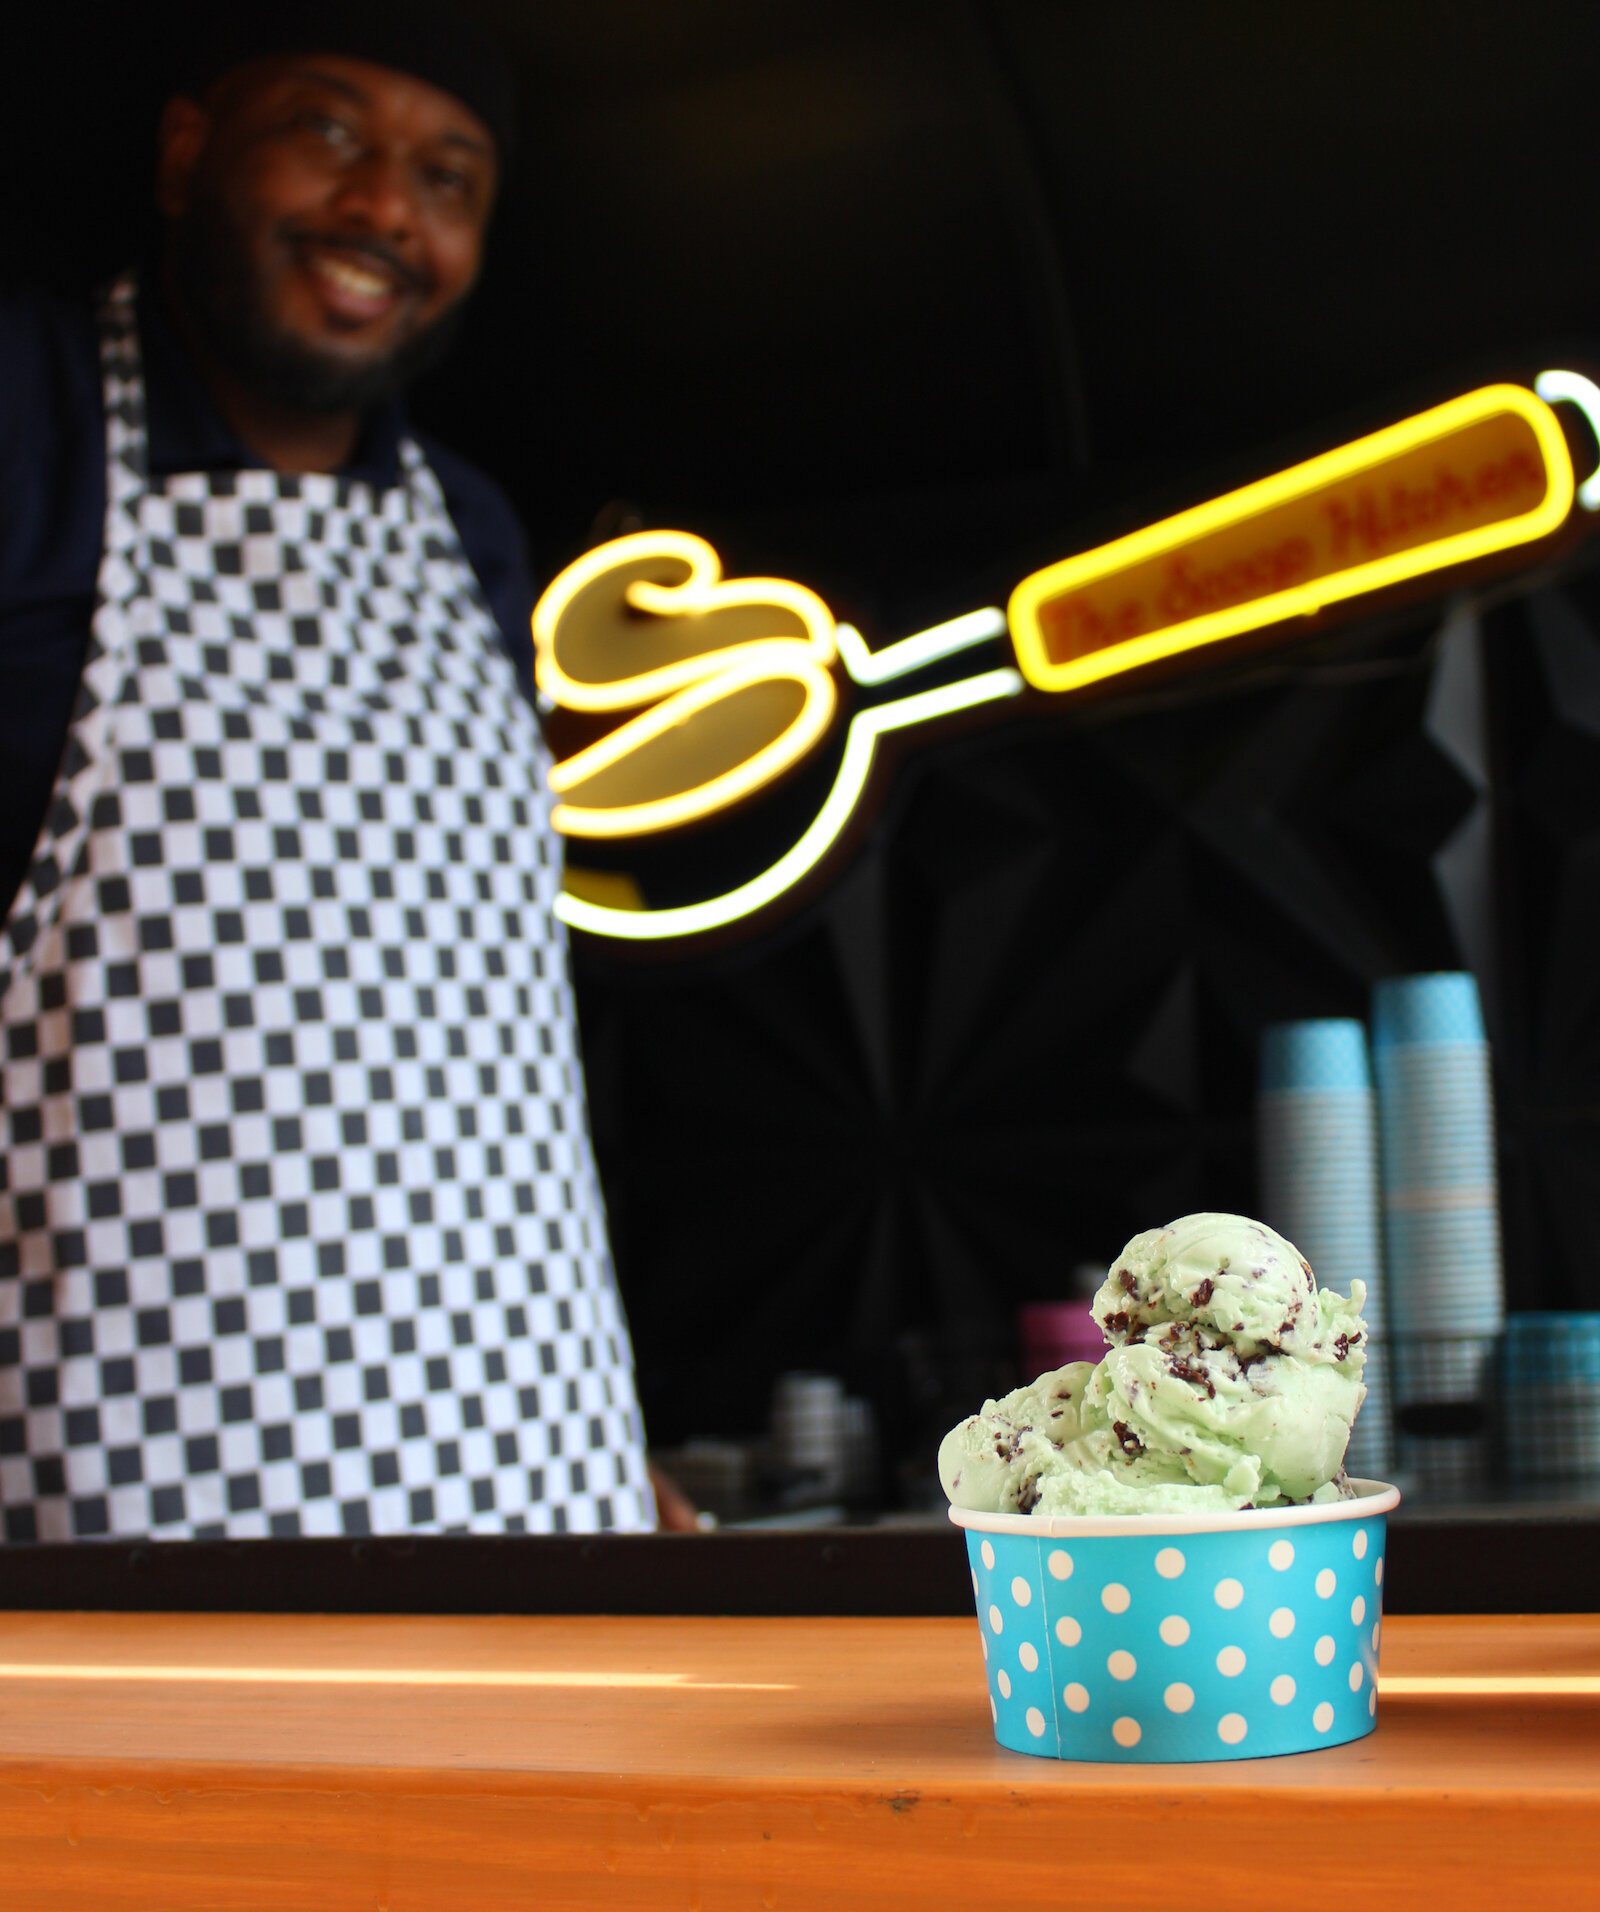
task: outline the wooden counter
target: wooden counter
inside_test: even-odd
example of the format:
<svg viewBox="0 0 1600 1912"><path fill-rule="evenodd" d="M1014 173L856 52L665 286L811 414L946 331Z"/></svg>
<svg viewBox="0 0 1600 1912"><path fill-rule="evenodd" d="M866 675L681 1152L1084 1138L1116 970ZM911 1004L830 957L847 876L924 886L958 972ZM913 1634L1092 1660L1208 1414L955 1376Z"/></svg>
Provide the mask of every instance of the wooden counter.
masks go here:
<svg viewBox="0 0 1600 1912"><path fill-rule="evenodd" d="M1364 1742L1289 1758L1184 1767L1069 1765L1006 1753L992 1743L974 1621L932 1618L445 1618L13 1613L0 1615L0 1905L8 1912L502 1912L587 1906L911 1908L1216 1906L1346 1912L1349 1907L1600 1905L1600 1617L1393 1617L1385 1623L1378 1732Z"/></svg>

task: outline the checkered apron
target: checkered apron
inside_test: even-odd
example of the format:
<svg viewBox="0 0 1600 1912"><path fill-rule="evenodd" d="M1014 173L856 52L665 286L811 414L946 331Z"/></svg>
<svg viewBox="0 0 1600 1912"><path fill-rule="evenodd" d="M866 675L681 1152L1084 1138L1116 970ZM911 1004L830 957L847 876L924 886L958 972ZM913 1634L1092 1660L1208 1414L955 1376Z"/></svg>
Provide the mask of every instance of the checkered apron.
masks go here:
<svg viewBox="0 0 1600 1912"><path fill-rule="evenodd" d="M33 868L0 939L0 1517L8 1540L635 1529L654 1525L631 1364L586 1123L538 733L422 453L408 440L396 486L266 471L149 477L131 282L109 295L102 330L108 447L107 531L88 663Z"/></svg>

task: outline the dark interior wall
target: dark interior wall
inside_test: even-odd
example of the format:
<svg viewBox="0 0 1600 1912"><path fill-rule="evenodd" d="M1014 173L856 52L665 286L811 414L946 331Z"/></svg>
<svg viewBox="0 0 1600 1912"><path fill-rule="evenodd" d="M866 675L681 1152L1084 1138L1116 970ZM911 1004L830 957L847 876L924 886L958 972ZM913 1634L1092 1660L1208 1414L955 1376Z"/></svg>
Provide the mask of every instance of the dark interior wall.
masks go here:
<svg viewBox="0 0 1600 1912"><path fill-rule="evenodd" d="M732 569L801 577L880 642L997 596L1029 566L1496 371L1600 354L1600 248L1592 245L1592 102L1600 13L1588 0L1302 9L1135 0L1094 8L1037 0L822 0L799 11L736 0L500 0L496 15L526 79L530 118L463 351L418 396L422 416L507 484L546 572L576 553L614 500L718 539ZM992 722L905 753L858 852L805 911L735 949L640 965L577 950L596 1124L655 1437L752 1429L780 1368L833 1365L875 1398L905 1451L1011 1365L1010 1310L1143 1226L1195 1206L1251 1206L1250 1102L1257 1030L1275 1016L1361 1013L1376 975L1466 962L1481 974L1497 1044L1511 1290L1517 1305L1600 1306L1592 1260L1600 1115L1593 752L1600 721L1600 587L1582 552L1558 578L1337 633L1272 661L1203 670L1184 688ZM16 193L10 271L84 278L124 257L140 225L149 126L184 10L77 3L10 22L3 132Z"/></svg>

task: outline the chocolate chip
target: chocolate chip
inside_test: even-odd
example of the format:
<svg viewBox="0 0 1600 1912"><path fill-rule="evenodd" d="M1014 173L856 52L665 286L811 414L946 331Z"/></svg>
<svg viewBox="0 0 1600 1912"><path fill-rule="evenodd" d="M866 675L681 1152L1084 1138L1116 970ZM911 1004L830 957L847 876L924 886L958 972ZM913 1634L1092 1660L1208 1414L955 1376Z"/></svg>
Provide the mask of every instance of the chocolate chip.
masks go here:
<svg viewBox="0 0 1600 1912"><path fill-rule="evenodd" d="M1112 1335L1126 1335L1129 1328L1131 1317L1128 1311L1120 1311L1109 1315L1104 1318L1102 1325L1105 1332Z"/></svg>
<svg viewBox="0 0 1600 1912"><path fill-rule="evenodd" d="M1213 1382L1203 1367L1193 1360L1173 1358L1168 1363L1169 1371L1176 1377L1193 1386L1203 1388L1208 1398L1214 1398L1216 1390Z"/></svg>
<svg viewBox="0 0 1600 1912"><path fill-rule="evenodd" d="M1130 1459L1136 1458L1145 1451L1143 1443L1135 1432L1124 1422L1117 1421L1113 1423L1113 1430L1119 1445L1126 1456Z"/></svg>
<svg viewBox="0 0 1600 1912"><path fill-rule="evenodd" d="M1137 1288L1133 1275L1126 1269L1118 1269L1115 1276L1129 1296L1136 1296Z"/></svg>
<svg viewBox="0 0 1600 1912"><path fill-rule="evenodd" d="M1201 1281L1190 1297L1191 1305L1197 1308L1201 1308L1207 1305L1211 1299L1214 1291L1215 1284L1213 1278L1207 1277Z"/></svg>
<svg viewBox="0 0 1600 1912"><path fill-rule="evenodd" d="M1025 1514L1031 1512L1041 1497L1041 1492L1036 1479L1029 1479L1022 1484L1018 1491L1017 1500L1017 1512Z"/></svg>

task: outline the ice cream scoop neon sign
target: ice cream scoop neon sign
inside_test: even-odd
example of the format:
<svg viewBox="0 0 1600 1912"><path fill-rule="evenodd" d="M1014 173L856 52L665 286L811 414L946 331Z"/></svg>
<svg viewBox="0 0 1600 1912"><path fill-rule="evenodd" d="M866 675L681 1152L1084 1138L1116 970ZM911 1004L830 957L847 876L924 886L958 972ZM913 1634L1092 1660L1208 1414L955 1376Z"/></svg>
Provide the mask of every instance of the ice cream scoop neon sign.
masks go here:
<svg viewBox="0 0 1600 1912"><path fill-rule="evenodd" d="M683 531L642 531L592 550L556 578L533 613L536 673L541 694L561 710L622 721L555 764L553 825L568 838L624 839L673 830L739 803L814 752L840 714L840 679L873 690L1010 634L1016 668L1005 664L854 710L832 786L801 836L765 870L720 896L671 908L620 907L575 868L557 908L571 926L602 936L652 942L715 930L766 907L814 868L842 832L867 784L881 736L1034 690L1062 694L1257 629L1304 619L1377 592L1550 538L1581 507L1600 510L1600 468L1579 488L1555 403L1574 404L1600 442L1600 389L1577 373L1546 372L1533 385L1490 385L1028 576L1014 589L1005 612L987 607L875 651L806 587L776 578L725 579L712 547Z"/></svg>

